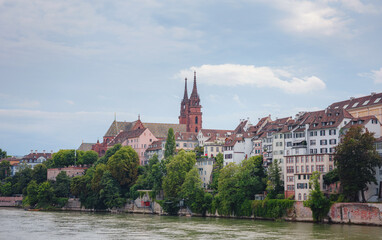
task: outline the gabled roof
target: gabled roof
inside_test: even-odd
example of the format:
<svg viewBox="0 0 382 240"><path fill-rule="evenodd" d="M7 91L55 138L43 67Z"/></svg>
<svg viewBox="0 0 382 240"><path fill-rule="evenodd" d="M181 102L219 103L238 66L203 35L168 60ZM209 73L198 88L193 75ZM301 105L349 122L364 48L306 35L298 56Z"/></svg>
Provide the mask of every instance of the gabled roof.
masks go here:
<svg viewBox="0 0 382 240"><path fill-rule="evenodd" d="M164 139L167 138L168 132L170 128L173 128L174 132L187 132L187 128L186 124L179 124L159 123L143 123L144 127L148 128L155 137L158 138Z"/></svg>
<svg viewBox="0 0 382 240"><path fill-rule="evenodd" d="M344 109L349 110L358 108L367 107L375 105L382 104L382 93L372 93L371 95L355 98L351 98L348 100L337 102L334 103L329 106L329 108L334 109Z"/></svg>
<svg viewBox="0 0 382 240"><path fill-rule="evenodd" d="M147 151L152 151L161 150L162 148L162 144L163 140L160 140L152 142L152 144L150 144L146 150Z"/></svg>
<svg viewBox="0 0 382 240"><path fill-rule="evenodd" d="M87 151L92 150L92 146L96 144L97 143L82 143L77 150L78 151Z"/></svg>
<svg viewBox="0 0 382 240"><path fill-rule="evenodd" d="M121 143L128 139L140 137L139 136L148 129L146 128L142 128L144 129L139 129L128 131L121 131L109 144L109 146L112 146L118 143Z"/></svg>
<svg viewBox="0 0 382 240"><path fill-rule="evenodd" d="M349 128L353 126L364 126L372 120L375 120L379 122L377 118L378 117L372 116L364 116L366 117L362 117L354 118L348 123L343 127L345 128Z"/></svg>
<svg viewBox="0 0 382 240"><path fill-rule="evenodd" d="M322 129L330 128L334 128L338 127L343 120L345 118L352 119L353 117L344 109L324 109L326 110L322 110L314 112L310 112L307 120L306 121L309 125L309 130Z"/></svg>
<svg viewBox="0 0 382 240"><path fill-rule="evenodd" d="M38 153L35 152L31 153L27 155L26 155L22 158L23 160L26 159L38 159L40 157L44 157L45 159L49 159L53 156L52 155L51 153Z"/></svg>
<svg viewBox="0 0 382 240"><path fill-rule="evenodd" d="M114 137L121 131L129 131L134 127L137 122L138 121L130 122L121 122L113 121L111 125L107 131L104 136L107 137Z"/></svg>
<svg viewBox="0 0 382 240"><path fill-rule="evenodd" d="M197 141L197 133L189 132L176 132L175 135L175 140L192 141Z"/></svg>

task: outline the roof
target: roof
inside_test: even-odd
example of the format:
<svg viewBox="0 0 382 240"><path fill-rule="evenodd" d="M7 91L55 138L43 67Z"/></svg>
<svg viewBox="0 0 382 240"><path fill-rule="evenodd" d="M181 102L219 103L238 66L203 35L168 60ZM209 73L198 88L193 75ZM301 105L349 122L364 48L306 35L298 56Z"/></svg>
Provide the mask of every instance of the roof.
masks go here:
<svg viewBox="0 0 382 240"><path fill-rule="evenodd" d="M344 118L347 118L352 119L353 117L344 109L324 109L326 110L322 110L314 112L310 112L307 119L304 123L308 123L309 125L309 130L332 128L338 127Z"/></svg>
<svg viewBox="0 0 382 240"><path fill-rule="evenodd" d="M243 120L245 121L241 121L234 131L236 135L237 134L241 134L245 132L244 128L248 122L248 120Z"/></svg>
<svg viewBox="0 0 382 240"><path fill-rule="evenodd" d="M162 142L164 141L160 140L157 140L159 141L155 141L150 144L146 150L147 151L152 151L161 150L162 148Z"/></svg>
<svg viewBox="0 0 382 240"><path fill-rule="evenodd" d="M142 128L144 129L139 129L128 131L122 131L111 141L109 145L111 146L115 144L124 142L127 139L136 138L140 136L147 128Z"/></svg>
<svg viewBox="0 0 382 240"><path fill-rule="evenodd" d="M135 125L137 121L131 122L118 122L114 120L111 125L107 131L104 136L107 137L113 137L117 135L120 131L128 131L132 129Z"/></svg>
<svg viewBox="0 0 382 240"><path fill-rule="evenodd" d="M151 132L156 138L163 138L161 139L167 138L168 132L170 128L173 128L174 132L187 132L187 128L186 124L178 124L160 123L143 123L144 127L148 128Z"/></svg>
<svg viewBox="0 0 382 240"><path fill-rule="evenodd" d="M375 105L382 104L382 93L372 93L371 95L355 98L351 98L348 100L337 102L334 103L329 106L329 108L334 109L344 109L348 110L371 106Z"/></svg>
<svg viewBox="0 0 382 240"><path fill-rule="evenodd" d="M87 151L92 150L92 146L96 144L97 143L82 143L77 150L78 151Z"/></svg>
<svg viewBox="0 0 382 240"><path fill-rule="evenodd" d="M369 122L372 120L376 120L378 121L377 117L373 116L365 116L363 117L353 118L350 122L345 125L344 128L349 128L353 126L364 126Z"/></svg>
<svg viewBox="0 0 382 240"><path fill-rule="evenodd" d="M49 159L53 156L52 155L51 153L38 153L35 152L31 153L27 155L26 155L21 159L38 159L39 157L43 157L47 159Z"/></svg>
<svg viewBox="0 0 382 240"><path fill-rule="evenodd" d="M176 132L175 135L175 140L179 140L192 141L197 141L197 133L189 132Z"/></svg>

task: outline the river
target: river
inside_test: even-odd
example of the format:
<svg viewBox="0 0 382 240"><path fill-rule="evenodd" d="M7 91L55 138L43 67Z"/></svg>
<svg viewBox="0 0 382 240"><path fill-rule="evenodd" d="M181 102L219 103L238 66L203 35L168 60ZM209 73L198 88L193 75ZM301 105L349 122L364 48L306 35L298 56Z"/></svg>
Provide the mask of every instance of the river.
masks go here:
<svg viewBox="0 0 382 240"><path fill-rule="evenodd" d="M380 227L350 225L300 223L280 221L267 221L236 219L185 217L175 217L151 215L72 212L35 212L14 208L0 208L0 239L26 239L30 240L45 239L161 239L276 239L382 239L382 231Z"/></svg>

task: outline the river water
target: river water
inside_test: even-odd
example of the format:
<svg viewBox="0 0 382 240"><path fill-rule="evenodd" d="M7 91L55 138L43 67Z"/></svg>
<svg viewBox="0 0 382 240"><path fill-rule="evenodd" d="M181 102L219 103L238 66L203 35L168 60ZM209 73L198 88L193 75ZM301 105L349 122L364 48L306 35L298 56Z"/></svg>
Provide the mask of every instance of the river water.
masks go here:
<svg viewBox="0 0 382 240"><path fill-rule="evenodd" d="M0 208L0 239L26 239L30 240L47 239L165 239L280 239L382 239L382 228L378 227L350 225L299 223L279 221L275 222L270 221L231 219L188 217L175 217L151 215L71 212L34 212L13 208Z"/></svg>

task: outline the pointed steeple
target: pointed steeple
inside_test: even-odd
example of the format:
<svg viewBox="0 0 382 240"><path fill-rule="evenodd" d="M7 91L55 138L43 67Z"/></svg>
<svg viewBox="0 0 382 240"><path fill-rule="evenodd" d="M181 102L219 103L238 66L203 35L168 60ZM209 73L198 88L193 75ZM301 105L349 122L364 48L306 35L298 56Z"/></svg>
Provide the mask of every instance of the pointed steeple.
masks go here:
<svg viewBox="0 0 382 240"><path fill-rule="evenodd" d="M194 78L193 89L191 94L190 99L193 98L198 98L197 88L196 81L196 71L194 71Z"/></svg>
<svg viewBox="0 0 382 240"><path fill-rule="evenodd" d="M185 78L185 87L183 101L188 100L188 96L187 83L187 78Z"/></svg>

